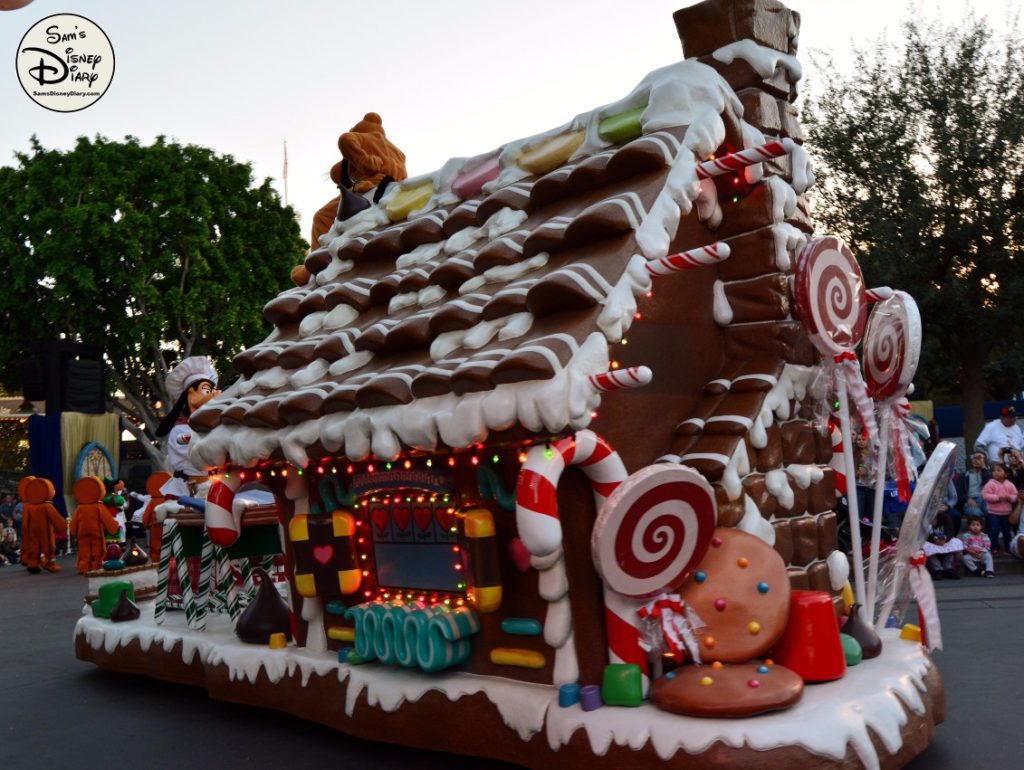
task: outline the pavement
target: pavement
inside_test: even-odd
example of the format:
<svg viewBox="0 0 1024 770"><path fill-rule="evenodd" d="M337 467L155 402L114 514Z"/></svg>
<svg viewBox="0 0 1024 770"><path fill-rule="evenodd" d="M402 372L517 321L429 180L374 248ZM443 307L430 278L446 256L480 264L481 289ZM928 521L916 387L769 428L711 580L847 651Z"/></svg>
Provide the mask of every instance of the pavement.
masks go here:
<svg viewBox="0 0 1024 770"><path fill-rule="evenodd" d="M123 766L160 769L217 764L251 766L333 765L454 770L513 767L501 763L363 741L282 713L210 700L203 689L103 671L74 658L72 636L86 582L74 573L74 557L62 557L60 574L30 575L19 567L0 567L0 762L5 768L70 767L86 770ZM948 714L928 749L908 766L911 770L997 770L1019 767L1024 744L1021 715L1024 686L1016 665L1024 647L1024 574L1003 574L992 580L972 578L935 584L943 626L944 650L934 653L946 686Z"/></svg>

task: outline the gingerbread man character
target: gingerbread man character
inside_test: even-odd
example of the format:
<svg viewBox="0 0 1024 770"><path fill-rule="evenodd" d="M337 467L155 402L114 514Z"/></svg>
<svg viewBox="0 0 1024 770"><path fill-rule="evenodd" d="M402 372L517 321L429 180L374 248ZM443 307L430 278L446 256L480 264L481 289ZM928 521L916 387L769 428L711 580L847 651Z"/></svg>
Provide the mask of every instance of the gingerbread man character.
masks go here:
<svg viewBox="0 0 1024 770"><path fill-rule="evenodd" d="M32 477L24 483L23 493L19 484L19 489L23 502L23 528L22 561L28 571L34 574L44 570L51 572L59 572L61 568L54 560L55 532L64 530L66 526L65 520L51 503L55 491L53 484L49 480L39 477Z"/></svg>
<svg viewBox="0 0 1024 770"><path fill-rule="evenodd" d="M150 499L147 503L142 515L142 524L150 532L149 545L150 551L154 559L158 559L161 552L162 538L162 525L157 519L155 511L156 507L168 499L161 491L164 485L173 477L165 471L158 471L151 474L146 480L146 492Z"/></svg>
<svg viewBox="0 0 1024 770"><path fill-rule="evenodd" d="M94 477L83 477L73 485L73 496L78 504L72 516L70 526L72 536L76 538L78 546L77 570L79 574L101 568L105 547L106 534L115 535L119 529L119 524L103 502L105 491L105 484L101 479Z"/></svg>
<svg viewBox="0 0 1024 770"><path fill-rule="evenodd" d="M175 498L192 494L195 486L207 480L206 471L195 466L188 454L192 433L187 421L192 413L221 392L217 388L218 375L207 357L188 357L170 371L166 379L167 390L174 403L173 407L157 428L156 435L166 439L167 460L174 476L159 490L166 496Z"/></svg>

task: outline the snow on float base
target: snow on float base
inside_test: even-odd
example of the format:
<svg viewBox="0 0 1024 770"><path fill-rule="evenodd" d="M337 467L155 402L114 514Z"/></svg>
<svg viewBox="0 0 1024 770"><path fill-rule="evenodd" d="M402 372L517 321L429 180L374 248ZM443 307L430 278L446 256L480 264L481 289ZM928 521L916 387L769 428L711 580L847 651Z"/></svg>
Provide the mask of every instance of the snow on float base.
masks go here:
<svg viewBox="0 0 1024 770"><path fill-rule="evenodd" d="M111 655L135 641L151 662L157 649L170 654L179 643L182 664L204 668L224 666L242 701L260 706L258 700L244 698L245 686L255 684L262 672L272 685L293 677L305 688L314 676L337 679L339 707L347 718L354 718L359 695L365 692L368 705L389 713L408 708L433 690L453 701L481 692L497 709L506 726L525 742L542 732L552 752L564 749L578 730L583 730L593 756L603 758L614 744L638 751L648 744L668 764L679 751L696 756L717 743L762 752L798 745L811 753L833 761L842 761L850 746L862 766L871 770L886 766L870 737L875 734L888 754L895 755L903 745L902 730L911 716L929 718L926 694L932 702L942 694L929 691L925 675L935 671L932 660L917 642L900 640L896 629L883 632L883 653L870 663L850 668L841 680L807 687L801 701L786 711L745 719L692 718L669 713L647 704L634 708L605 707L587 713L578 705L560 709L556 687L456 672L427 675L372 663L355 666L338 662L335 654L293 647L277 650L242 643L234 634L226 618L216 615L203 633L187 629L183 613L170 614L163 626L154 625L152 604L146 604L138 621L123 624L93 617L87 608L75 627L75 637L94 651Z"/></svg>

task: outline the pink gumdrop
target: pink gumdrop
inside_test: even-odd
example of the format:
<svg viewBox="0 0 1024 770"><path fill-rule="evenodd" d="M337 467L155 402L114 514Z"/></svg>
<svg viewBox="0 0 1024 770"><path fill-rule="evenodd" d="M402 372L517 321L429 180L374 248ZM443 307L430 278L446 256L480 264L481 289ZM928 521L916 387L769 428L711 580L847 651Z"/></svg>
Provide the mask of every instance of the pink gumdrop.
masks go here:
<svg viewBox="0 0 1024 770"><path fill-rule="evenodd" d="M726 607L726 600L722 598L715 599L714 605L715 609L719 611L723 611Z"/></svg>
<svg viewBox="0 0 1024 770"><path fill-rule="evenodd" d="M711 540L711 545L716 548L721 546L722 542L722 540L718 537L713 537Z"/></svg>
<svg viewBox="0 0 1024 770"><path fill-rule="evenodd" d="M483 185L497 177L500 171L499 162L499 155L495 154L489 157L474 167L462 173L452 181L452 192L463 199L470 198L480 193Z"/></svg>

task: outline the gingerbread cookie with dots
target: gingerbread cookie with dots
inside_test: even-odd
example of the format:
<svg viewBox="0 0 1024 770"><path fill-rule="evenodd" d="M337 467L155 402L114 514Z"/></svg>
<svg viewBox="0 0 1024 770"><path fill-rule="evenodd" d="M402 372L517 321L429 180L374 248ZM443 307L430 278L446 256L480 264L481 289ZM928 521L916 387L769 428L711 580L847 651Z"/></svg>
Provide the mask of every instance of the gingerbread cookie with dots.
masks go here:
<svg viewBox="0 0 1024 770"><path fill-rule="evenodd" d="M696 634L702 662L746 663L765 654L784 632L789 613L790 585L784 562L775 549L757 537L736 529L718 528L714 533L710 547L697 569L680 591L681 598L697 613L706 626Z"/></svg>

